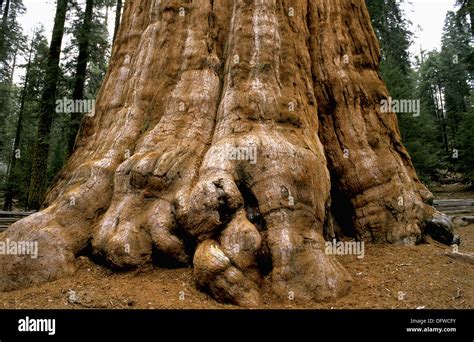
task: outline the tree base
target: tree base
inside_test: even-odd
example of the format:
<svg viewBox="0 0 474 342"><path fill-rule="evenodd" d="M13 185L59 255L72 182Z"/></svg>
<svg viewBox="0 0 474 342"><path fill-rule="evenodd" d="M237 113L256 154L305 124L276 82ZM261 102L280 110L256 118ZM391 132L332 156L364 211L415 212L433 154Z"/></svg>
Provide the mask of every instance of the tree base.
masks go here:
<svg viewBox="0 0 474 342"><path fill-rule="evenodd" d="M0 237L4 239L38 241L40 254L36 260L26 256L0 256L0 290L10 290L73 274L75 257L87 251L114 269L141 268L159 258L177 266L193 264L197 284L221 301L229 301L244 306L257 306L263 277L270 276L273 291L281 298L293 297L297 300L330 300L348 293L352 278L333 256L325 253L323 236L336 235L332 220L346 223L345 231L361 240L388 243L416 244L421 239L428 222L434 223L446 243L452 234L448 221L441 219L428 204L431 195L419 181L409 157L400 140L395 113L381 113L379 102L388 93L377 72L380 56L364 0L297 1L288 9L281 0L233 1L231 6L224 1L201 0L190 2L128 1L108 72L98 97L95 112L85 118L76 142L76 150L45 199L43 211L16 223Z"/></svg>

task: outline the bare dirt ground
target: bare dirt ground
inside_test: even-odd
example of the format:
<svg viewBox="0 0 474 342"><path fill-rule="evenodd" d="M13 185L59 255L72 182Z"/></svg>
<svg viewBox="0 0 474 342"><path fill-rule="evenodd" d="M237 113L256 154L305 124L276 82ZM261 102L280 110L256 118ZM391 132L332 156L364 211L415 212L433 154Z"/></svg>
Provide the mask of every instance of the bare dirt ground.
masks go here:
<svg viewBox="0 0 474 342"><path fill-rule="evenodd" d="M411 247L378 245L365 245L365 258L359 259L354 256L338 256L339 260L349 271L354 279L353 288L348 296L329 303L315 303L301 302L297 299L279 303L269 296L263 297L264 303L260 308L332 308L336 309L369 308L395 308L404 309L423 308L427 309L438 308L466 309L474 307L474 266L468 262L452 259L442 254L446 251L452 251L450 247L435 243ZM43 308L76 309L86 308L131 309L212 309L217 308L230 309L238 307L218 303L195 288L192 275L192 269L162 269L158 268L135 272L115 273L91 262L86 258L81 258L81 266L75 276L39 286L0 294L0 308ZM474 224L455 229L462 239L461 252L474 252ZM72 290L75 294L75 302L70 301Z"/></svg>
<svg viewBox="0 0 474 342"><path fill-rule="evenodd" d="M355 256L337 256L340 262L349 270L354 280L351 293L345 297L328 303L301 302L296 299L281 302L268 295L263 296L263 303L260 309L299 308L330 309L368 309L372 308L401 309L474 309L474 266L468 262L449 258L443 253L453 251L451 247L433 242L416 246L398 246L365 244L365 258L359 259ZM116 273L81 256L78 272L73 277L62 279L39 286L0 294L0 309L85 309L89 308L108 309L234 309L239 307L219 303L195 288L192 268L176 269L153 268L132 272ZM455 233L461 236L461 245L458 252L474 253L474 223L466 226L455 228ZM464 191L456 187L433 189L436 198L474 198L474 193ZM270 293L264 288L263 293Z"/></svg>

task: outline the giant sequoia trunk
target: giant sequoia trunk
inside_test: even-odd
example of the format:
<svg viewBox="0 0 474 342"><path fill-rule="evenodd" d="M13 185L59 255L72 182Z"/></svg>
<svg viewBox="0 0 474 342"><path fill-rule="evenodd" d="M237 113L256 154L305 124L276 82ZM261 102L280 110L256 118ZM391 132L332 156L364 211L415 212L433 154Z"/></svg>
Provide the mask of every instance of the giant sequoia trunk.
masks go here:
<svg viewBox="0 0 474 342"><path fill-rule="evenodd" d="M379 50L364 0L136 0L126 2L109 70L98 97L94 115L86 116L76 141L76 150L47 196L42 211L15 224L1 238L39 241L39 258L0 256L0 288L7 290L53 279L73 273L75 256L88 252L112 268L125 269L156 263L170 265L193 265L197 285L219 300L245 305L258 305L261 287L269 283L276 296L308 300L327 300L349 292L351 277L332 255L325 255L324 238L342 232L370 242L416 244L429 229L439 232L448 244L452 238L449 222L428 204L431 195L418 179L408 155L401 142L395 113L382 113L379 102L389 95L378 73Z"/></svg>

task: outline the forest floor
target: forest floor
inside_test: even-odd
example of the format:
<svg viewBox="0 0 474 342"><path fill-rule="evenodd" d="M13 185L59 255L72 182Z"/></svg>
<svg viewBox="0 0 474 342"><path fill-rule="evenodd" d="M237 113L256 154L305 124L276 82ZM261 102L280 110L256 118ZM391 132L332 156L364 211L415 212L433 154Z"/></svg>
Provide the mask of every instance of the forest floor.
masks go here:
<svg viewBox="0 0 474 342"><path fill-rule="evenodd" d="M401 246L365 244L365 257L361 260L355 256L336 256L351 274L354 280L352 290L347 296L328 303L301 302L296 299L280 302L265 294L260 309L295 308L354 309L361 308L413 309L417 308L432 309L438 308L453 309L474 309L474 267L470 263L448 257L443 253L452 251L452 247L446 246L434 242L415 246ZM116 309L233 309L238 307L218 303L210 297L195 288L192 268L176 269L164 269L158 268L122 273L115 273L90 261L81 256L79 269L76 275L39 286L0 294L0 308L47 308L70 309L93 308ZM459 252L474 253L474 223L466 226L456 228L454 232L462 237ZM70 299L74 290L75 300ZM262 293L270 293L264 289Z"/></svg>

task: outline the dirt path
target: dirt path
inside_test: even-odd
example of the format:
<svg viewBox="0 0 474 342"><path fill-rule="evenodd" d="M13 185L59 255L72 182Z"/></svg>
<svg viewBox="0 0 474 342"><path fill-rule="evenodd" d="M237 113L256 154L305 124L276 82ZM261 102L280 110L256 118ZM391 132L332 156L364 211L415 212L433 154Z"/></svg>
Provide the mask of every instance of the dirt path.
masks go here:
<svg viewBox="0 0 474 342"><path fill-rule="evenodd" d="M354 256L338 256L339 260L349 271L354 279L353 289L349 295L330 303L307 303L296 300L278 304L269 296L264 297L264 304L261 308L413 308L422 307L426 309L437 308L474 308L474 267L469 263L449 258L441 254L452 249L436 243L410 247L379 245L366 245L364 259L359 259ZM237 308L231 305L221 305L195 288L192 275L192 269L152 269L145 271L118 274L96 265L83 257L78 273L74 276L37 287L0 294L0 308L130 308L169 309L192 308ZM474 252L474 225L455 229L463 241L460 251ZM70 302L71 291L75 291L75 303Z"/></svg>

